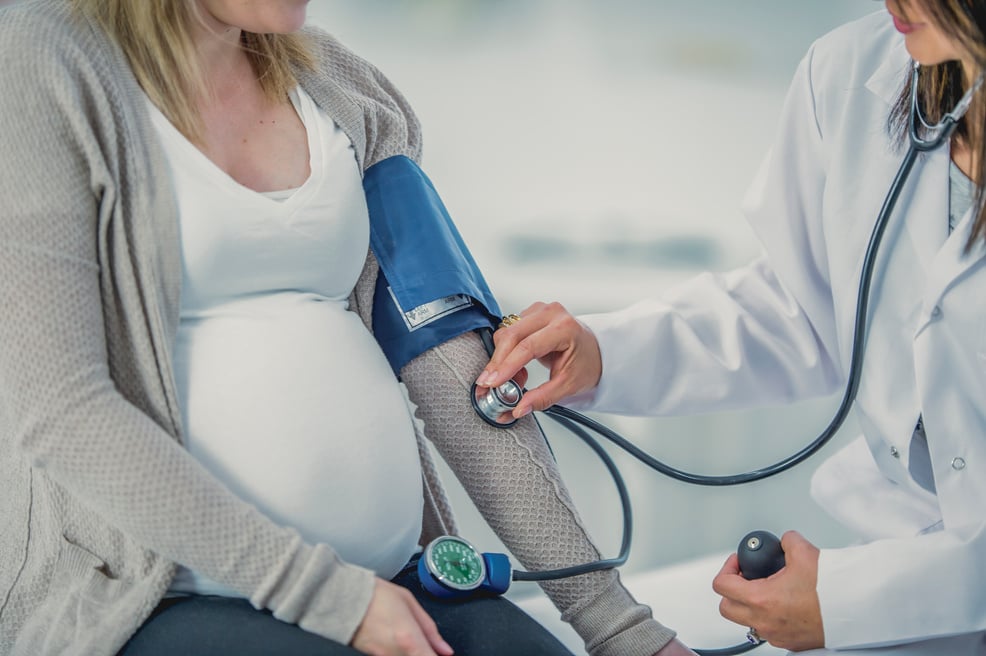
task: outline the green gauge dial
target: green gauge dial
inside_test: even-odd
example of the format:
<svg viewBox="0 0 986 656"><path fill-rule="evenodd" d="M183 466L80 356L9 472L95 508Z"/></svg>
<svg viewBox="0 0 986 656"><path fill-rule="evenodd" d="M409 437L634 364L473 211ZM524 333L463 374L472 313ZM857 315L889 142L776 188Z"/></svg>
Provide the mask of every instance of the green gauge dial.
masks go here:
<svg viewBox="0 0 986 656"><path fill-rule="evenodd" d="M428 571L445 586L458 590L472 590L480 586L486 575L486 566L482 555L468 542L458 537L446 536L435 540L428 545L423 556Z"/></svg>

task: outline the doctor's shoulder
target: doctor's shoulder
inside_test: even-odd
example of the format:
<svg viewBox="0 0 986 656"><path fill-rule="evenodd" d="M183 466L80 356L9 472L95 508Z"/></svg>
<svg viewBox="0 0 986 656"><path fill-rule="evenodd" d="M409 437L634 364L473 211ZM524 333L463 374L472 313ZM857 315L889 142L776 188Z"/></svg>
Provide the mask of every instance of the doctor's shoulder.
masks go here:
<svg viewBox="0 0 986 656"><path fill-rule="evenodd" d="M812 45L807 56L811 59L814 78L828 86L847 89L864 86L869 78L886 65L895 65L899 61L904 73L909 59L902 36L894 27L891 17L886 10L881 10L844 24L819 37Z"/></svg>
<svg viewBox="0 0 986 656"><path fill-rule="evenodd" d="M94 46L93 29L84 18L74 11L71 3L64 0L36 0L32 2L18 2L8 5L0 4L0 57L4 63L0 70L11 84L21 82L17 75L22 75L33 85L47 84L86 73L105 62L92 60L98 48Z"/></svg>
<svg viewBox="0 0 986 656"><path fill-rule="evenodd" d="M803 59L796 76L806 76L807 80L802 80L811 95L816 121L823 138L827 140L850 124L857 125L861 122L872 124L872 130L866 129L868 134L885 133L891 106L903 84L910 66L910 60L901 35L894 27L891 17L885 10L881 10L840 26L820 37L812 44Z"/></svg>
<svg viewBox="0 0 986 656"><path fill-rule="evenodd" d="M318 26L308 25L302 31L311 47L315 61L314 72L299 71L299 78L303 85L320 87L327 82L335 88L342 91L345 96L361 114L359 121L367 139L364 168L389 157L403 155L417 162L421 156L421 125L410 103L403 94L380 69L345 45L333 35Z"/></svg>

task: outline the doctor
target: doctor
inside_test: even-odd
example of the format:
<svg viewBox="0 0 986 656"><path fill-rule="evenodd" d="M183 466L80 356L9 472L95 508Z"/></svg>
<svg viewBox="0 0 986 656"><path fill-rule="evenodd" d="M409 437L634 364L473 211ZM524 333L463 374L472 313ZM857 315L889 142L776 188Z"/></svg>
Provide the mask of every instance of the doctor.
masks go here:
<svg viewBox="0 0 986 656"><path fill-rule="evenodd" d="M704 274L681 287L618 312L574 318L559 305L536 303L521 313L522 320L496 332L497 351L477 382L490 387L508 380L535 358L550 369L550 381L530 391L515 412L517 417L558 402L585 409L638 414L683 414L794 400L831 393L846 382L861 263L873 223L906 149L911 60L921 64L918 95L923 116L933 124L973 85L986 65L986 0L887 0L887 10L840 28L815 43L802 62L789 91L773 147L749 191L745 209L765 254L742 269L723 274ZM860 546L820 550L795 532L783 536L787 567L765 581L744 581L732 555L714 581L724 617L752 628L774 645L794 650L856 650L868 654L986 654L986 220L981 183L986 151L986 91L978 90L970 110L947 145L918 159L885 235L873 281L862 375L855 410L863 435L823 464L812 481L813 495L830 512L860 534Z"/></svg>

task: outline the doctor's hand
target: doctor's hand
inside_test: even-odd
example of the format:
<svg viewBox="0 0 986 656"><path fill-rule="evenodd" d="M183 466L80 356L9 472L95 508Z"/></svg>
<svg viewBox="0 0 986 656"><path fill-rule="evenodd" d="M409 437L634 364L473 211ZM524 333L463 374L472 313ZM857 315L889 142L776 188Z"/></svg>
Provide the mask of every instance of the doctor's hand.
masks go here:
<svg viewBox="0 0 986 656"><path fill-rule="evenodd" d="M399 586L377 578L373 595L366 613L350 644L354 649L372 656L452 656L453 650L442 638L435 623L409 591Z"/></svg>
<svg viewBox="0 0 986 656"><path fill-rule="evenodd" d="M799 651L824 647L824 636L819 602L816 590L819 550L797 532L789 531L782 536L781 545L785 556L786 566L766 579L746 580L740 574L737 555L731 554L713 582L713 589L723 597L720 606L720 614L727 619L755 630L760 637L775 646L794 651Z"/></svg>
<svg viewBox="0 0 986 656"><path fill-rule="evenodd" d="M520 320L499 329L493 334L495 350L489 364L476 381L481 387L495 387L511 379L531 361L536 360L550 371L549 381L527 392L513 412L514 417L521 417L535 410L543 410L564 398L593 388L598 384L602 371L602 363L598 342L590 330L558 303L539 303L530 306L520 314Z"/></svg>

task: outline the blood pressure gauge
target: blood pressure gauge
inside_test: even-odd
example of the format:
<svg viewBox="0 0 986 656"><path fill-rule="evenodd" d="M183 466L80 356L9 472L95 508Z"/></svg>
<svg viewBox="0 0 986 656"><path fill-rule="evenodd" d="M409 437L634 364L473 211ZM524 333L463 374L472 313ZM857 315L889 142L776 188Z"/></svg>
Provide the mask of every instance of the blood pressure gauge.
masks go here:
<svg viewBox="0 0 986 656"><path fill-rule="evenodd" d="M508 589L511 578L511 568L506 554L482 553L467 541L457 536L442 536L428 544L418 563L418 574L424 588L433 595L443 598L465 597L475 593L501 594Z"/></svg>

